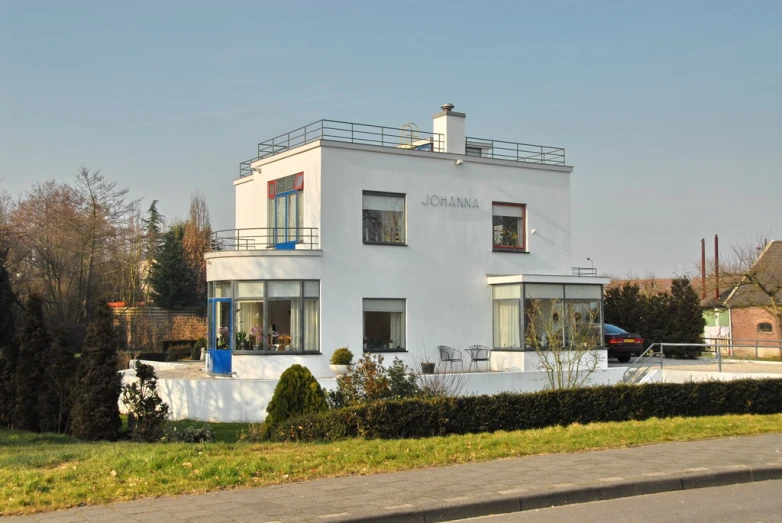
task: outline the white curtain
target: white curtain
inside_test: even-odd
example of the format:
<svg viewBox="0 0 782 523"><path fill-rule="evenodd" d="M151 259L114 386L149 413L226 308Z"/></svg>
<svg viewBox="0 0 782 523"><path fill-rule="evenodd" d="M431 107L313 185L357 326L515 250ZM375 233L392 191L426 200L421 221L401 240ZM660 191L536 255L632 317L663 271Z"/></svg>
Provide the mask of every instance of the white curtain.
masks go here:
<svg viewBox="0 0 782 523"><path fill-rule="evenodd" d="M300 309L300 300L296 299L291 299L290 316L290 325L291 347L292 350L301 350L300 342L301 332Z"/></svg>
<svg viewBox="0 0 782 523"><path fill-rule="evenodd" d="M304 340L307 346L301 347L301 350L310 350L314 351L319 350L319 299L304 299Z"/></svg>
<svg viewBox="0 0 782 523"><path fill-rule="evenodd" d="M390 315L390 337L393 349L398 347L403 348L405 347L404 338L404 315L401 313L392 313Z"/></svg>
<svg viewBox="0 0 782 523"><path fill-rule="evenodd" d="M520 322L519 313L520 309L518 300L499 300L494 302L494 337L495 347L521 347L520 336Z"/></svg>

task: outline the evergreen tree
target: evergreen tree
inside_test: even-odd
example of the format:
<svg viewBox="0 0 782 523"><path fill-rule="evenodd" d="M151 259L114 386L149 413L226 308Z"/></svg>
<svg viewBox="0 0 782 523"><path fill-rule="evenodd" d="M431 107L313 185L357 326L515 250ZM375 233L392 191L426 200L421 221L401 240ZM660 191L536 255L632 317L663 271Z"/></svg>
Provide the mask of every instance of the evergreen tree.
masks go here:
<svg viewBox="0 0 782 523"><path fill-rule="evenodd" d="M43 302L39 296L33 295L28 298L24 312L22 328L19 339L19 349L15 380L16 388L16 396L14 410L14 428L20 430L41 431L41 401L40 394L44 376L43 362L51 345L51 338L45 324L43 312Z"/></svg>
<svg viewBox="0 0 782 523"><path fill-rule="evenodd" d="M142 225L144 229L144 257L150 260L155 259L160 243L160 238L164 221L164 216L157 209L158 200L153 200L147 212L147 217L142 219Z"/></svg>
<svg viewBox="0 0 782 523"><path fill-rule="evenodd" d="M17 361L16 327L14 310L17 301L11 286L9 274L5 266L7 250L1 250L0 255L0 312L0 362L0 427L10 427L12 423L14 406L15 388L15 376Z"/></svg>
<svg viewBox="0 0 782 523"><path fill-rule="evenodd" d="M152 366L141 363L137 360L135 366L136 381L122 387L122 400L128 411L128 431L132 440L137 441L153 442L160 439L168 419L169 407L159 396L157 389L157 379Z"/></svg>
<svg viewBox="0 0 782 523"><path fill-rule="evenodd" d="M703 343L701 338L705 323L697 294L691 286L689 279L682 277L673 280L672 284L669 315L670 323L670 337L669 341L677 343ZM672 355L683 358L697 358L703 350L699 347L677 347L672 350Z"/></svg>
<svg viewBox="0 0 782 523"><path fill-rule="evenodd" d="M45 378L42 384L41 402L41 427L42 431L62 433L67 432L70 424L70 412L72 405L72 393L78 367L76 358L70 344L69 332L63 325L55 331L54 340L48 353L44 371Z"/></svg>
<svg viewBox="0 0 782 523"><path fill-rule="evenodd" d="M163 243L158 253L157 260L153 263L150 278L152 289L152 296L156 304L167 309L184 307L195 304L195 277L191 268L187 262L183 245L184 229L181 224L177 224L167 231L163 239Z"/></svg>
<svg viewBox="0 0 782 523"><path fill-rule="evenodd" d="M118 437L121 425L118 403L121 389L121 377L118 372L117 344L112 324L112 315L105 305L99 309L94 321L88 327L80 360L75 390L74 402L71 412L71 430L74 436L86 440L114 440Z"/></svg>
<svg viewBox="0 0 782 523"><path fill-rule="evenodd" d="M267 407L267 415L262 428L262 437L270 439L277 425L294 416L325 411L328 407L325 394L323 390L308 368L300 365L294 364L283 372L276 387L272 398Z"/></svg>

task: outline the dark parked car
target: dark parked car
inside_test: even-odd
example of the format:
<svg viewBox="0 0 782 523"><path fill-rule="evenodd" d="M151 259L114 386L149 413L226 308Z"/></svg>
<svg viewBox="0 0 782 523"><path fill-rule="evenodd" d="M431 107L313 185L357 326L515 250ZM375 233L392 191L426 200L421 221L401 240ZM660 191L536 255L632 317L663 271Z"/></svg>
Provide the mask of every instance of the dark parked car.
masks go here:
<svg viewBox="0 0 782 523"><path fill-rule="evenodd" d="M619 362L625 363L629 361L632 356L639 356L644 352L643 339L639 334L630 333L620 328L610 324L604 324L604 342L607 349L607 356L610 358L617 358Z"/></svg>

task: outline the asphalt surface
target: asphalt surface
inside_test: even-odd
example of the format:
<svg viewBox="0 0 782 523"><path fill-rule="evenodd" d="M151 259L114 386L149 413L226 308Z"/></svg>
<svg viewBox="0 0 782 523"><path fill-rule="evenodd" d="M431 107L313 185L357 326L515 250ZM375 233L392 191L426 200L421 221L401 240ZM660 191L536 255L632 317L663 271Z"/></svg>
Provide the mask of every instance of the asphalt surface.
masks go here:
<svg viewBox="0 0 782 523"><path fill-rule="evenodd" d="M720 523L761 522L782 522L782 481L777 480L663 493L534 510L498 516L490 516L461 520L473 523L549 523L555 521L559 523L621 522L658 523L678 521Z"/></svg>
<svg viewBox="0 0 782 523"><path fill-rule="evenodd" d="M50 523L163 521L167 523L184 522L239 522L358 521L421 522L453 520L664 492L674 492L707 487L782 479L782 433L681 443L672 443L570 454L544 455L384 474L315 480L301 483L213 492L205 494L142 500L84 507L24 517L11 517L2 521L45 521Z"/></svg>

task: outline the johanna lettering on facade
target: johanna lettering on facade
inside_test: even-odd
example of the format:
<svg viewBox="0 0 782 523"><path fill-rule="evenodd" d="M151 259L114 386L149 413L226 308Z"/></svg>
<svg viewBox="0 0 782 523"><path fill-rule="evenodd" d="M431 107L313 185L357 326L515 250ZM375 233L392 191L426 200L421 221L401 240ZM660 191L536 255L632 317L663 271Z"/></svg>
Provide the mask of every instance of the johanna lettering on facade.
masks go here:
<svg viewBox="0 0 782 523"><path fill-rule="evenodd" d="M426 195L422 202L422 205L436 207L453 207L479 209L479 205L477 199L468 197L448 197L436 195Z"/></svg>

